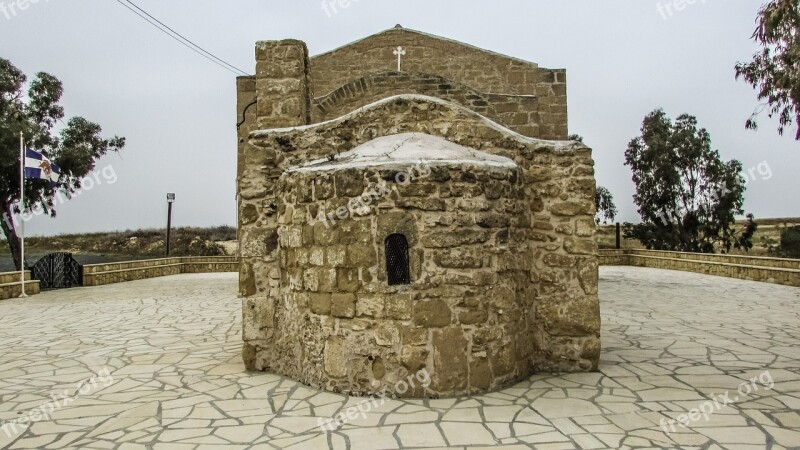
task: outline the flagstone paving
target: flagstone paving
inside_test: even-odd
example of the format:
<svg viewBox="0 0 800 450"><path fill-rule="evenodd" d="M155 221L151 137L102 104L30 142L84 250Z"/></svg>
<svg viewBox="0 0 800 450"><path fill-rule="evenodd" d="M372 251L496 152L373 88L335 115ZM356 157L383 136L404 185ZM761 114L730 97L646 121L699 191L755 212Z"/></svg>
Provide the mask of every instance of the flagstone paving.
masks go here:
<svg viewBox="0 0 800 450"><path fill-rule="evenodd" d="M321 392L270 374L244 372L239 353L241 347L240 302L236 297L236 274L185 275L116 285L46 293L28 300L0 302L0 421L5 421L0 436L1 449L280 449L505 448L509 449L634 448L770 449L800 448L800 289L678 272L626 267L603 267L601 273L604 347L600 374L538 375L502 391L472 398L405 401L353 398ZM328 433L319 424L343 413L344 423ZM669 422L696 408L688 428Z"/></svg>

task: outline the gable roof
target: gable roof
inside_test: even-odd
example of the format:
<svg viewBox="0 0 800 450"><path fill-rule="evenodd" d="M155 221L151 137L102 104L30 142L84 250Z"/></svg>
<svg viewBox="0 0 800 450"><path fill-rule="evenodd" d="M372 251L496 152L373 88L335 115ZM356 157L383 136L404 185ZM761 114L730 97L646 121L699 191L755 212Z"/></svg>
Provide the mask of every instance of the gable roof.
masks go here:
<svg viewBox="0 0 800 450"><path fill-rule="evenodd" d="M381 36L396 33L406 33L413 34L436 40L453 44L469 49L497 57L499 57L536 67L539 67L536 63L489 50L459 41L435 35L404 27L399 24L393 28L388 29L357 40L322 53L311 56L311 59L323 57L337 52Z"/></svg>

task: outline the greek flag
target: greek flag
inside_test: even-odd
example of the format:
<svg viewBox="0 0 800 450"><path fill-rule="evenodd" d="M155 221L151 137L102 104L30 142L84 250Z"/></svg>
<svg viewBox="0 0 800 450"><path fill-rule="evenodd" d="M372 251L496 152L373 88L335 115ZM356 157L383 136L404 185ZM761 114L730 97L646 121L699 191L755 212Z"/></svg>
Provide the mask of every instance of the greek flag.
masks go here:
<svg viewBox="0 0 800 450"><path fill-rule="evenodd" d="M55 183L59 180L61 173L60 168L41 153L30 149L26 149L25 156L24 175L26 179L37 179L46 180Z"/></svg>

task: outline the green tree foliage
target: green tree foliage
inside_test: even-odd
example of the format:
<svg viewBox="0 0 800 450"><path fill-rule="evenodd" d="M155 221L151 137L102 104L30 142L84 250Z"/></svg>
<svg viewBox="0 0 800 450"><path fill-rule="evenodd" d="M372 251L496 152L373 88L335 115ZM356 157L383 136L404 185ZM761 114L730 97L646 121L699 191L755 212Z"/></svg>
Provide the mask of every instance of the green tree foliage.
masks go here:
<svg viewBox="0 0 800 450"><path fill-rule="evenodd" d="M24 93L27 77L8 60L0 58L0 156L0 204L3 216L0 222L18 270L22 267L20 243L12 216L20 213L19 136L21 131L28 146L45 152L49 159L61 167L61 177L55 184L42 180L26 180L24 210L40 209L52 217L56 215L54 199L59 192L68 198L81 188L81 179L94 170L96 161L110 151L117 151L124 147L126 139L118 137L107 139L101 138L101 126L80 117L70 118L58 132L54 129L64 116L64 110L59 104L63 91L61 82L53 76L46 73L38 73Z"/></svg>
<svg viewBox="0 0 800 450"><path fill-rule="evenodd" d="M795 226L791 227L788 227L781 231L781 236L780 249L779 251L781 256L792 258L800 258L800 226Z"/></svg>
<svg viewBox="0 0 800 450"><path fill-rule="evenodd" d="M778 116L779 122L778 132L782 135L787 127L796 122L798 126L795 139L800 140L800 68L800 2L796 0L773 0L761 8L757 21L758 25L752 37L760 45L761 49L750 62L736 64L736 79L742 78L758 91L758 99L764 103L770 117ZM757 110L746 123L748 129L757 129Z"/></svg>
<svg viewBox="0 0 800 450"><path fill-rule="evenodd" d="M625 224L625 238L636 239L650 249L711 253L718 251L729 252L732 247L748 249L751 245L752 232L739 233L734 227L736 215L743 214L743 196L745 189L745 179L741 176L742 164L735 160L722 162L718 151L711 149L711 137L705 129L698 129L696 117L684 114L674 122L659 108L645 117L640 136L631 141L625 154L626 164L631 167L636 188L634 199L643 222L639 224Z"/></svg>
<svg viewBox="0 0 800 450"><path fill-rule="evenodd" d="M595 195L595 204L597 213L595 220L597 224L603 223L604 224L613 223L618 213L612 194L607 188L598 185Z"/></svg>

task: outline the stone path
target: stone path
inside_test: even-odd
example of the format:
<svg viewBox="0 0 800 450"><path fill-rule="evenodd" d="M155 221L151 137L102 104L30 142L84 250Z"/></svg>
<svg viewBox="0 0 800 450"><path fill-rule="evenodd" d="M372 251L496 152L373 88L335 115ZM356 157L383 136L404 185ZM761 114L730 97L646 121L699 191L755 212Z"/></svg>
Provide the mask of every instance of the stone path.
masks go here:
<svg viewBox="0 0 800 450"><path fill-rule="evenodd" d="M240 303L236 296L236 274L186 275L110 286L45 293L26 302L15 300L0 302L0 422L0 448L149 449L288 449L495 448L518 449L625 448L780 449L800 446L800 289L678 272L626 267L603 267L601 285L604 349L600 374L539 375L506 390L474 398L414 401L351 399L314 390L270 374L245 374L240 359ZM319 427L336 415L346 423L327 433Z"/></svg>

